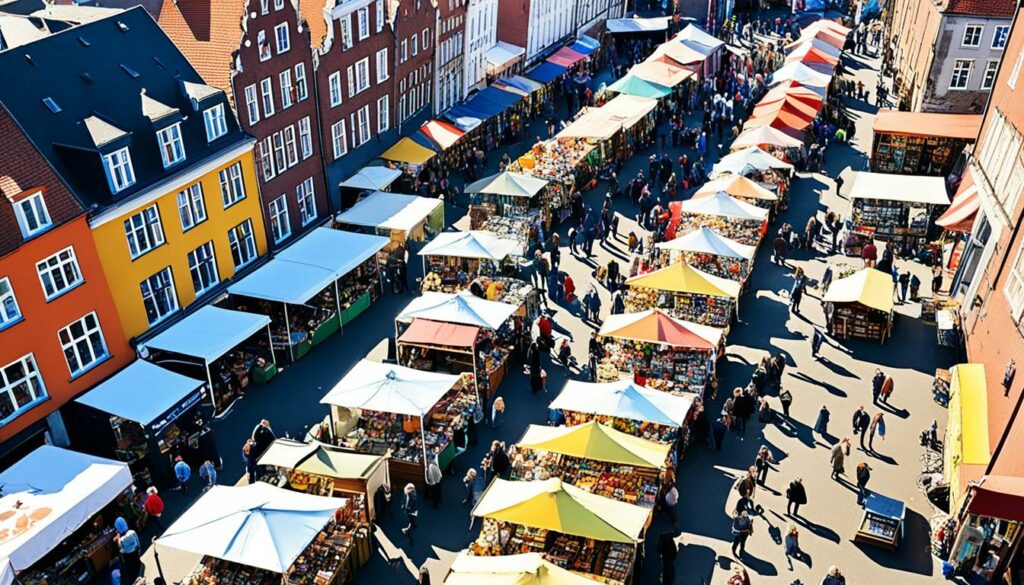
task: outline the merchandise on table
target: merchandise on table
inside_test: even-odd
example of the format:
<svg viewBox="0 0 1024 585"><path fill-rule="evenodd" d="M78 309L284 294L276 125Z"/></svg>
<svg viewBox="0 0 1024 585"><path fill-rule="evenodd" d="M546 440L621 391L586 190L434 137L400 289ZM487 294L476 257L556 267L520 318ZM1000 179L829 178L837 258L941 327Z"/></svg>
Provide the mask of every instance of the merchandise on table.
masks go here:
<svg viewBox="0 0 1024 585"><path fill-rule="evenodd" d="M683 213L678 219L674 234L685 234L705 226L714 230L725 237L746 245L758 246L764 234L764 222L753 220L739 220L717 215L711 215Z"/></svg>
<svg viewBox="0 0 1024 585"><path fill-rule="evenodd" d="M507 366L510 355L509 346L515 342L515 330L512 322L505 322L498 331L461 325L451 325L465 330L472 330L469 335L475 335L473 340L457 347L453 345L443 345L444 340L427 340L417 339L410 341L402 334L419 321L414 318L412 324L399 323L399 334L397 338L398 361L401 365L424 371L443 372L458 374L470 373L475 374L476 388L480 393L489 397L498 389L507 372Z"/></svg>
<svg viewBox="0 0 1024 585"><path fill-rule="evenodd" d="M730 324L735 303L729 298L681 293L675 293L634 286L630 288L624 300L627 313L638 312L659 308L676 318L701 324L725 328Z"/></svg>
<svg viewBox="0 0 1024 585"><path fill-rule="evenodd" d="M662 251L659 255L659 267L666 267L681 261L699 270L719 277L741 282L745 281L749 275L751 262L717 255L693 252Z"/></svg>
<svg viewBox="0 0 1024 585"><path fill-rule="evenodd" d="M835 303L832 321L832 334L841 339L850 338L857 338L883 341L889 334L891 327L891 315L870 308L856 303Z"/></svg>
<svg viewBox="0 0 1024 585"><path fill-rule="evenodd" d="M606 338L604 342L607 357L601 362L613 364L620 372L632 374L635 380L644 379L644 385L675 394L692 393L702 393L708 381L709 366L708 361L713 358L711 352L688 348L659 347L653 344L630 340Z"/></svg>
<svg viewBox="0 0 1024 585"><path fill-rule="evenodd" d="M512 479L525 481L540 480L557 477L570 484L594 494L629 503L651 508L655 505L661 484L675 476L671 469L665 469L659 473L658 469L625 465L568 456L537 450L513 447L512 458Z"/></svg>
<svg viewBox="0 0 1024 585"><path fill-rule="evenodd" d="M539 235L542 229L541 224L541 211L537 209L517 208L517 211L501 216L495 215L488 218L479 229L493 233L499 238L513 240L520 243L522 254L526 254L531 248L539 242Z"/></svg>
<svg viewBox="0 0 1024 585"><path fill-rule="evenodd" d="M638 437L661 443L672 443L679 437L679 427L674 427L603 415L597 415L574 411L562 410L566 426L574 426L593 421L609 426L616 430Z"/></svg>

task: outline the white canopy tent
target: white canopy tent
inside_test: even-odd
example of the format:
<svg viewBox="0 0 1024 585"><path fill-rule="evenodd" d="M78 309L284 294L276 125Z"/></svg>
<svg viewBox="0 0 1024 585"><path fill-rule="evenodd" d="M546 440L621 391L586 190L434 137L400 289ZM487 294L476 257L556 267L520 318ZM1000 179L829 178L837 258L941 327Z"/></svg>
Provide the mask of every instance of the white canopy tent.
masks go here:
<svg viewBox="0 0 1024 585"><path fill-rule="evenodd" d="M441 199L422 197L414 195L390 193L376 191L358 202L346 211L338 213L335 218L338 223L383 229L403 231L408 234L424 223L439 208L444 205Z"/></svg>
<svg viewBox="0 0 1024 585"><path fill-rule="evenodd" d="M634 420L668 426L681 427L685 422L692 406L693 398L689 396L678 396L661 391L639 386L630 381L623 381L607 383L592 383L570 380L566 384L562 391L548 407L553 410L558 409Z"/></svg>
<svg viewBox="0 0 1024 585"><path fill-rule="evenodd" d="M381 236L362 234L321 227L315 229L276 255L277 259L310 265L332 271L337 279L347 274L388 245L389 239Z"/></svg>
<svg viewBox="0 0 1024 585"><path fill-rule="evenodd" d="M495 74L499 73L510 66L525 54L525 48L499 40L491 47L485 51L484 56L487 72L491 74Z"/></svg>
<svg viewBox="0 0 1024 585"><path fill-rule="evenodd" d="M202 555L282 574L288 570L333 517L336 511L345 505L346 499L320 496L287 490L262 482L241 486L215 486L206 492L172 524L156 542L157 545Z"/></svg>
<svg viewBox="0 0 1024 585"><path fill-rule="evenodd" d="M210 391L211 401L216 409L210 365L215 361L264 328L270 338L270 320L268 316L224 309L208 305L203 307L145 343L144 348L161 350L202 359Z"/></svg>
<svg viewBox="0 0 1024 585"><path fill-rule="evenodd" d="M598 140L605 140L609 139L622 129L622 123L608 117L602 108L585 108L582 114L558 133L556 138L592 138Z"/></svg>
<svg viewBox="0 0 1024 585"><path fill-rule="evenodd" d="M15 571L10 562L9 559L3 558L0 561L0 585L12 585L15 581Z"/></svg>
<svg viewBox="0 0 1024 585"><path fill-rule="evenodd" d="M675 39L689 48L702 53L706 56L710 56L725 45L723 41L713 36L706 32L701 28L693 24L689 24L686 28L676 35Z"/></svg>
<svg viewBox="0 0 1024 585"><path fill-rule="evenodd" d="M175 419L169 417L159 418L176 407L187 408L201 400L201 392L205 382L176 373L144 360L137 360L75 400L75 401L103 412L135 422L143 426L158 430Z"/></svg>
<svg viewBox="0 0 1024 585"><path fill-rule="evenodd" d="M727 173L745 176L754 172L761 172L771 169L784 170L787 174L792 175L794 166L775 157L756 146L752 146L725 156L713 166L712 174L722 174Z"/></svg>
<svg viewBox="0 0 1024 585"><path fill-rule="evenodd" d="M627 94L619 94L598 109L610 119L620 122L624 128L630 128L646 116L656 108L658 103L657 99Z"/></svg>
<svg viewBox="0 0 1024 585"><path fill-rule="evenodd" d="M683 212L695 214L710 215L718 215L735 219L754 221L764 221L769 214L769 210L749 204L734 198L723 192L719 192L711 196L683 201L680 207Z"/></svg>
<svg viewBox="0 0 1024 585"><path fill-rule="evenodd" d="M546 560L540 553L528 553L500 556L473 556L466 551L462 551L451 565L450 572L443 581L443 585L594 585L596 581L583 575L572 572Z"/></svg>
<svg viewBox="0 0 1024 585"><path fill-rule="evenodd" d="M610 19L606 21L608 32L613 34L653 32L668 30L669 17L663 17L641 18L636 17L632 18Z"/></svg>
<svg viewBox="0 0 1024 585"><path fill-rule="evenodd" d="M932 205L948 205L950 201L946 188L945 181L942 177L938 177L862 172L856 172L853 185L849 194L849 199L872 199L896 201Z"/></svg>
<svg viewBox="0 0 1024 585"><path fill-rule="evenodd" d="M396 321L408 321L419 318L442 322L474 326L497 331L516 311L517 307L510 304L482 299L467 292L454 294L437 292L426 292L411 301L396 318Z"/></svg>
<svg viewBox="0 0 1024 585"><path fill-rule="evenodd" d="M831 76L820 72L800 62L794 61L787 63L770 75L769 87L785 81L793 80L803 86L812 88L826 88L831 81Z"/></svg>
<svg viewBox="0 0 1024 585"><path fill-rule="evenodd" d="M737 138L733 143L731 147L734 151L746 147L758 147L763 144L788 148L795 148L803 146L803 141L787 134L781 130L768 125L764 125L745 129Z"/></svg>
<svg viewBox="0 0 1024 585"><path fill-rule="evenodd" d="M339 185L344 188L350 188L364 190L375 191L387 189L390 185L402 175L402 171L382 166L370 166L362 169Z"/></svg>
<svg viewBox="0 0 1024 585"><path fill-rule="evenodd" d="M483 178L468 185L464 188L464 193L478 193L519 197L531 198L538 194L548 185L548 181L525 174L509 172L503 172Z"/></svg>
<svg viewBox="0 0 1024 585"><path fill-rule="evenodd" d="M0 474L0 531L10 536L0 541L0 559L9 559L10 567L17 571L24 571L40 560L128 488L132 485L132 474L125 463L87 455L49 445L42 445Z"/></svg>
<svg viewBox="0 0 1024 585"><path fill-rule="evenodd" d="M480 230L448 232L439 234L422 248L419 253L423 263L423 273L428 274L427 257L432 256L486 260L494 262L500 262L508 257L522 253L522 245L515 240L499 238L491 232Z"/></svg>
<svg viewBox="0 0 1024 585"><path fill-rule="evenodd" d="M756 251L754 246L746 245L727 238L711 228L706 226L701 227L670 241L658 243L656 247L664 250L708 254L740 260L748 261L752 259Z"/></svg>

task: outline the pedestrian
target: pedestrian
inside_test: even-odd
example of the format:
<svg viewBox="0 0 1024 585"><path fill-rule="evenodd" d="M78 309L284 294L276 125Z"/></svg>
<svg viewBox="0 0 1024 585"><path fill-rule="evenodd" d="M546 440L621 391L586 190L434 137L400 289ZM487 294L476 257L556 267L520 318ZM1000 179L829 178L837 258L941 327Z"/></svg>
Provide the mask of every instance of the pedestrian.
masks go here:
<svg viewBox="0 0 1024 585"><path fill-rule="evenodd" d="M662 576L661 581L662 585L673 585L675 581L675 565L678 554L679 545L673 532L663 531L660 536L658 543L658 552L662 562Z"/></svg>
<svg viewBox="0 0 1024 585"><path fill-rule="evenodd" d="M505 478L511 466L509 457L505 449L505 445L502 441L494 440L492 444L490 455L491 469L497 477Z"/></svg>
<svg viewBox="0 0 1024 585"><path fill-rule="evenodd" d="M791 292L790 310L795 314L800 315L799 305L806 287L806 278L802 268L797 268Z"/></svg>
<svg viewBox="0 0 1024 585"><path fill-rule="evenodd" d="M865 432L867 430L870 420L870 418L862 404L853 415L852 420L852 426L854 435L860 434L860 445L863 450L864 448Z"/></svg>
<svg viewBox="0 0 1024 585"><path fill-rule="evenodd" d="M888 403L894 388L894 381L891 375L886 375L879 392L879 399L881 402Z"/></svg>
<svg viewBox="0 0 1024 585"><path fill-rule="evenodd" d="M785 553L790 570L793 570L792 559L800 559L802 555L799 546L799 534L795 525L789 523L787 532L784 538L784 547Z"/></svg>
<svg viewBox="0 0 1024 585"><path fill-rule="evenodd" d="M911 280L909 271L904 271L898 276L899 296L899 301L901 305L907 302L909 289Z"/></svg>
<svg viewBox="0 0 1024 585"><path fill-rule="evenodd" d="M141 567L140 548L141 544L137 533L129 527L126 520L122 517L117 517L114 522L115 532L114 540L118 547L123 562L124 568L122 575L122 583L134 583L139 576Z"/></svg>
<svg viewBox="0 0 1024 585"><path fill-rule="evenodd" d="M267 419L263 419L254 427L251 438L254 440L255 454L257 461L276 439L276 437Z"/></svg>
<svg viewBox="0 0 1024 585"><path fill-rule="evenodd" d="M941 259L932 265L932 281L931 288L933 297L939 296L938 295L941 290L943 278L943 269Z"/></svg>
<svg viewBox="0 0 1024 585"><path fill-rule="evenodd" d="M207 489L212 487L217 484L217 472L215 466L210 460L205 460L199 470L199 475L204 484Z"/></svg>
<svg viewBox="0 0 1024 585"><path fill-rule="evenodd" d="M841 175L836 175L835 181L836 195L841 195L841 190L844 184L844 180Z"/></svg>
<svg viewBox="0 0 1024 585"><path fill-rule="evenodd" d="M826 575L821 581L821 585L845 585L846 581L844 577L837 566L831 566Z"/></svg>
<svg viewBox="0 0 1024 585"><path fill-rule="evenodd" d="M463 480L466 495L464 499L461 503L464 505L468 504L473 506L474 502L474 492L477 473L474 468L470 468L467 472Z"/></svg>
<svg viewBox="0 0 1024 585"><path fill-rule="evenodd" d="M845 457L849 452L849 440L845 438L832 447L830 454L830 462L832 470L831 478L839 480L839 477L845 473Z"/></svg>
<svg viewBox="0 0 1024 585"><path fill-rule="evenodd" d="M712 424L712 435L715 450L719 452L722 450L722 443L728 429L728 425L725 415L716 419Z"/></svg>
<svg viewBox="0 0 1024 585"><path fill-rule="evenodd" d="M755 467L757 472L756 481L764 487L768 472L771 469L770 464L775 462L770 450L769 450L767 446L762 446L759 451L755 459Z"/></svg>
<svg viewBox="0 0 1024 585"><path fill-rule="evenodd" d="M385 514L389 517L394 516L390 506L391 502L391 486L386 482L380 485L374 493L373 500L374 511L377 518L382 518Z"/></svg>
<svg viewBox="0 0 1024 585"><path fill-rule="evenodd" d="M676 507L678 503L679 493L677 488L674 482L669 482L663 492L662 500L663 508L666 514L674 527L677 521L676 511Z"/></svg>
<svg viewBox="0 0 1024 585"><path fill-rule="evenodd" d="M820 329L816 325L813 329L812 346L812 356L817 358L824 340L824 335Z"/></svg>
<svg viewBox="0 0 1024 585"><path fill-rule="evenodd" d="M150 486L146 491L147 496L144 502L144 509L147 513L149 517L153 519L162 532L166 529L162 522L161 517L165 506L163 501L158 492L158 489L154 486Z"/></svg>
<svg viewBox="0 0 1024 585"><path fill-rule="evenodd" d="M402 533L412 538L412 531L416 526L416 522L418 515L418 496L416 492L415 484L409 483L404 487L404 501L402 505L402 509L405 513L407 518L407 526L401 529Z"/></svg>
<svg viewBox="0 0 1024 585"><path fill-rule="evenodd" d="M179 454L175 459L174 471L178 484L175 489L182 491L183 493L187 493L188 483L192 472L190 467Z"/></svg>
<svg viewBox="0 0 1024 585"><path fill-rule="evenodd" d="M252 439L248 439L242 448L243 459L246 465L246 469L248 476L249 484L253 484L257 481L256 466L257 460L254 453L254 442Z"/></svg>
<svg viewBox="0 0 1024 585"><path fill-rule="evenodd" d="M872 378L872 396L874 404L878 404L883 385L886 379L885 374L879 369L877 367Z"/></svg>
<svg viewBox="0 0 1024 585"><path fill-rule="evenodd" d="M796 477L790 483L786 490L787 508L787 515L795 516L799 516L799 507L807 502L807 496L805 488L800 477Z"/></svg>
<svg viewBox="0 0 1024 585"><path fill-rule="evenodd" d="M831 264L826 266L825 271L821 280L821 292L824 294L828 289L832 281L834 276L834 272Z"/></svg>
<svg viewBox="0 0 1024 585"><path fill-rule="evenodd" d="M884 442L886 431L884 413L878 412L871 420L868 430L869 435L868 442L868 450L873 452L873 442L876 435L878 435Z"/></svg>
<svg viewBox="0 0 1024 585"><path fill-rule="evenodd" d="M823 438L827 436L828 430L828 425L830 418L830 412L824 404L820 410L814 427L814 431L818 432Z"/></svg>
<svg viewBox="0 0 1024 585"><path fill-rule="evenodd" d="M858 505L862 505L866 500L868 493L866 486L870 478L871 467L865 462L861 462L856 468L856 478L858 490Z"/></svg>
<svg viewBox="0 0 1024 585"><path fill-rule="evenodd" d="M753 502L756 488L756 467L750 466L747 473L738 479L735 486L736 490L740 496L735 507L735 512L748 510L753 510L754 506Z"/></svg>
<svg viewBox="0 0 1024 585"><path fill-rule="evenodd" d="M535 253L535 260L536 266L534 274L535 274L537 278L536 285L539 291L543 294L545 291L545 284L551 272L547 259L543 255L541 251L537 250ZM573 242L571 238L569 242Z"/></svg>
<svg viewBox="0 0 1024 585"><path fill-rule="evenodd" d="M788 419L790 415L789 411L793 401L793 396L791 392L787 389L780 392L779 397L780 402L782 407L783 413Z"/></svg>
<svg viewBox="0 0 1024 585"><path fill-rule="evenodd" d="M779 265L785 265L786 258L788 254L788 241L781 233L773 240L773 249L772 262Z"/></svg>
<svg viewBox="0 0 1024 585"><path fill-rule="evenodd" d="M492 405L491 420L491 428L497 428L504 419L506 405L503 397L499 396L495 398L495 399ZM540 374L538 369L537 377L539 380ZM531 378L534 376L531 370Z"/></svg>
<svg viewBox="0 0 1024 585"><path fill-rule="evenodd" d="M733 568L732 573L727 581L727 585L750 585L750 580L747 572L743 566L736 564Z"/></svg>
<svg viewBox="0 0 1024 585"><path fill-rule="evenodd" d="M746 541L753 532L753 520L748 514L746 510L741 510L733 519L731 530L733 536L732 549L733 555L738 558L742 557L745 550Z"/></svg>
<svg viewBox="0 0 1024 585"><path fill-rule="evenodd" d="M864 262L864 267L875 267L877 259L877 248L874 243L869 241L862 249L861 256Z"/></svg>
<svg viewBox="0 0 1024 585"><path fill-rule="evenodd" d="M443 478L443 474L438 464L436 454L431 451L428 455L428 462L425 473L425 480L427 488L427 494L435 510L439 508L442 497L441 483Z"/></svg>

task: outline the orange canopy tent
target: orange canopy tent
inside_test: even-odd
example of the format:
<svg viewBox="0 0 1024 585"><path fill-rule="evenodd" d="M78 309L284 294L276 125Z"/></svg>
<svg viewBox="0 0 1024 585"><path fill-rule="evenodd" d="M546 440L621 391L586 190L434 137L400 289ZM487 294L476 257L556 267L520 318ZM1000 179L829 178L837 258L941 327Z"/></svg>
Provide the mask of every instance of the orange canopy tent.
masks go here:
<svg viewBox="0 0 1024 585"><path fill-rule="evenodd" d="M601 328L599 336L663 344L674 347L682 347L710 351L714 351L720 343L723 330L674 318L659 309L652 309L643 312L609 316Z"/></svg>
<svg viewBox="0 0 1024 585"><path fill-rule="evenodd" d="M720 191L737 198L748 200L754 199L772 201L779 200L777 195L753 181L743 176L728 174L705 183L692 197L696 199L711 196Z"/></svg>
<svg viewBox="0 0 1024 585"><path fill-rule="evenodd" d="M794 98L784 98L786 99L756 105L751 116L755 118L774 114L780 111L788 111L812 119L819 113L820 109L817 105L813 105Z"/></svg>
<svg viewBox="0 0 1024 585"><path fill-rule="evenodd" d="M813 90L801 85L795 81L787 81L776 86L767 92L757 105L759 106L784 100L791 100L798 101L809 104L820 110L822 104L824 99L821 95Z"/></svg>
<svg viewBox="0 0 1024 585"><path fill-rule="evenodd" d="M823 64L833 67L838 64L839 58L822 51L815 48L813 42L804 42L792 51L786 58L786 62L796 60L808 64Z"/></svg>
<svg viewBox="0 0 1024 585"><path fill-rule="evenodd" d="M412 323L398 339L399 343L408 344L455 347L462 348L473 348L480 333L479 327L440 322L423 319L413 319Z"/></svg>
<svg viewBox="0 0 1024 585"><path fill-rule="evenodd" d="M800 133L809 127L814 119L813 116L809 117L804 113L789 106L785 106L775 111L765 112L762 116L750 118L744 125L744 129L758 128L764 126L769 126L776 129L799 138Z"/></svg>
<svg viewBox="0 0 1024 585"><path fill-rule="evenodd" d="M643 62L633 67L629 72L643 79L654 82L667 87L674 87L695 74L692 71L681 67L670 59L657 59Z"/></svg>

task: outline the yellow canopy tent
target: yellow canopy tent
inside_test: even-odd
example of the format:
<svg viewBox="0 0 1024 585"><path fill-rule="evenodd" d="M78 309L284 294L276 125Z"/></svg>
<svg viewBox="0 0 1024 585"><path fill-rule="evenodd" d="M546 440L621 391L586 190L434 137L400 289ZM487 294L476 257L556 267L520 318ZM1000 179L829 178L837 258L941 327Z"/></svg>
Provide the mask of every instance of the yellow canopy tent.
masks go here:
<svg viewBox="0 0 1024 585"><path fill-rule="evenodd" d="M753 181L741 175L730 175L717 178L706 183L694 194L693 198L699 198L711 196L718 192L724 192L729 195L743 200L755 200L778 201L777 195Z"/></svg>
<svg viewBox="0 0 1024 585"><path fill-rule="evenodd" d="M630 286L644 287L662 291L738 299L741 287L740 283L712 275L696 269L684 262L678 262L667 267L627 279L625 283Z"/></svg>
<svg viewBox="0 0 1024 585"><path fill-rule="evenodd" d="M943 467L950 490L950 510L958 513L969 482L981 480L991 459L989 436L986 376L984 363L966 363L951 367L950 396L948 407L948 421L943 451L944 463Z"/></svg>
<svg viewBox="0 0 1024 585"><path fill-rule="evenodd" d="M659 469L663 468L671 446L632 436L600 424L594 420L581 425L569 427L554 427L539 425L530 425L517 444L520 448L544 451L574 457L578 457L619 464Z"/></svg>
<svg viewBox="0 0 1024 585"><path fill-rule="evenodd" d="M600 541L635 544L640 540L651 512L650 509L592 494L555 478L541 481L509 481L497 478L490 485L472 511L473 516L538 528Z"/></svg>
<svg viewBox="0 0 1024 585"><path fill-rule="evenodd" d="M433 157L437 153L432 150L422 146L405 136L380 156L384 159L398 162L417 165L425 163Z"/></svg>
<svg viewBox="0 0 1024 585"><path fill-rule="evenodd" d="M442 585L595 585L596 580L571 572L545 560L540 553L530 553L502 556L472 556L463 551L452 564L451 571L445 579Z"/></svg>
<svg viewBox="0 0 1024 585"><path fill-rule="evenodd" d="M888 313L892 312L894 305L893 298L894 286L891 276L873 268L865 268L852 275L832 282L825 295L824 301L835 303L858 303L871 308Z"/></svg>

